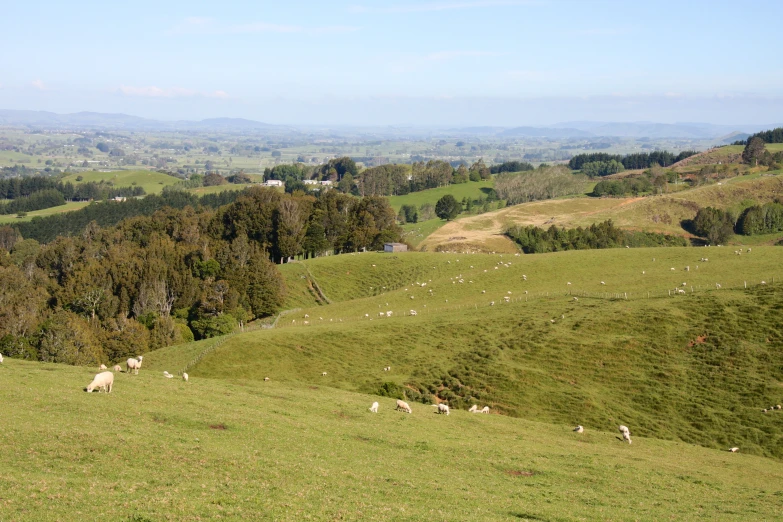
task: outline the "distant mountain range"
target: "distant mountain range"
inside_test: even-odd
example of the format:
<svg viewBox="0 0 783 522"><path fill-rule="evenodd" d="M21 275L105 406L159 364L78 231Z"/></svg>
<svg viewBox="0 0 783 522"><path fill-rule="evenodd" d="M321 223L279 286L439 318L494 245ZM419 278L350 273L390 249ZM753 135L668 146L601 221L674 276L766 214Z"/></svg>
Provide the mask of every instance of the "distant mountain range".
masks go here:
<svg viewBox="0 0 783 522"><path fill-rule="evenodd" d="M513 128L493 126L479 126L455 128L409 127L402 129L383 127L344 127L334 127L330 130L339 134L346 132L371 132L378 136L389 134L429 135L440 134L509 137L543 137L556 139L614 137L639 138L669 138L714 140L720 143L730 143L758 131L779 127L783 124L720 125L688 122L669 124L650 122L609 122L576 121L544 126L522 126ZM163 121L122 114L87 112L64 114L42 111L12 110L0 110L0 126L24 126L29 128L130 130L149 131L213 131L247 133L284 133L318 129L324 132L326 128L322 126L300 127L277 125L241 118L214 118L197 121L186 120L172 121Z"/></svg>
<svg viewBox="0 0 783 522"><path fill-rule="evenodd" d="M44 111L0 110L0 125L55 128L94 129L136 130L162 131L167 130L205 130L226 131L293 130L288 127L269 124L241 118L215 118L196 121L183 120L175 121L163 121L122 114L115 114L91 112L83 112L68 114L60 114Z"/></svg>

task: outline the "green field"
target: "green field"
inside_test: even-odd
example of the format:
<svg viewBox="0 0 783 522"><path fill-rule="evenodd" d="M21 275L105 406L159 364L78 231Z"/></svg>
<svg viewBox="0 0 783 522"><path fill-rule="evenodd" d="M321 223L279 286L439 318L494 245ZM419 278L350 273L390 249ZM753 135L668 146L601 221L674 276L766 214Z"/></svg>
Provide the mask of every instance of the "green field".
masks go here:
<svg viewBox="0 0 783 522"><path fill-rule="evenodd" d="M157 194L161 192L165 186L173 185L181 180L172 176L154 171L144 170L123 170L121 171L102 172L96 171L86 171L64 177L62 181L69 181L72 183L78 183L76 178L81 177L83 182L88 182L92 181L97 182L103 181L112 182L116 187L137 186L141 186L147 194Z"/></svg>
<svg viewBox="0 0 783 522"><path fill-rule="evenodd" d="M97 370L7 359L0 367L0 413L2 509L8 520L198 520L219 518L230 520L659 520L666 519L777 520L783 491L783 412L761 413L761 409L783 401L783 342L779 320L782 303L780 247L754 247L751 254L716 247L576 251L542 255L366 254L333 256L282 266L291 293L287 308L300 308L283 316L274 328L162 349L145 355L140 376L116 374L113 394L87 394L82 391ZM413 415L393 411L394 399L375 395L382 384L392 395L407 390ZM163 378L163 370L176 373L219 342L223 343L189 370L190 382ZM453 409L450 416L434 415L434 408L414 400L420 393L423 400L447 400ZM307 281L316 282L333 304L318 305ZM490 405L493 416L466 413L469 404ZM617 425L630 426L633 445L621 442ZM669 298L667 292L684 281L687 294ZM381 403L377 415L366 411L372 401ZM582 435L570 431L576 423L586 427Z"/></svg>
<svg viewBox="0 0 783 522"><path fill-rule="evenodd" d="M392 207L397 213L403 205L413 205L419 208L425 203L429 203L434 206L440 198L448 194L452 194L459 202L464 197L476 199L483 195L486 199L487 192L495 185L492 179L478 182L471 182L446 186L417 192L413 192L403 196L392 196L388 198Z"/></svg>
<svg viewBox="0 0 783 522"><path fill-rule="evenodd" d="M44 217L81 209L90 204L88 201L80 201L76 202L68 202L64 205L58 206L36 211L27 212L26 216L22 218L17 218L16 215L0 215L0 224L21 222L22 221L28 221L36 217Z"/></svg>

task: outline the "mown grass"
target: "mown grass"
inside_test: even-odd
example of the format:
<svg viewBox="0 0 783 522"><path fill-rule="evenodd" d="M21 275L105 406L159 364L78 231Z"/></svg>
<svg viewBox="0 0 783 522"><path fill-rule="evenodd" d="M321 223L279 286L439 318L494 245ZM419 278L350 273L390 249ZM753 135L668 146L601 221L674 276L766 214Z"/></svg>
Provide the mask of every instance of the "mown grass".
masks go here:
<svg viewBox="0 0 783 522"><path fill-rule="evenodd" d="M144 170L122 170L118 171L105 172L93 171L85 171L69 175L64 177L62 181L68 181L72 183L79 183L76 178L81 177L83 182L98 182L102 181L111 182L117 187L136 186L141 186L147 194L157 194L161 192L165 186L170 186L175 184L181 180L177 178L169 175L154 171Z"/></svg>
<svg viewBox="0 0 783 522"><path fill-rule="evenodd" d="M83 393L96 370L8 360L0 368L0 410L2 519L18 521L65 520L505 520L652 520L673 519L768 520L779 518L783 479L780 462L742 453L735 454L644 437L632 424L633 445L621 443L615 430L588 429L582 436L572 433L570 425L539 423L497 415L475 415L457 411L448 416L434 415L432 407L413 404L413 415L394 412L392 400L337 390L321 384L308 386L192 377L188 384L143 367L139 376L117 374L113 394ZM377 415L366 410L376 398L382 404Z"/></svg>

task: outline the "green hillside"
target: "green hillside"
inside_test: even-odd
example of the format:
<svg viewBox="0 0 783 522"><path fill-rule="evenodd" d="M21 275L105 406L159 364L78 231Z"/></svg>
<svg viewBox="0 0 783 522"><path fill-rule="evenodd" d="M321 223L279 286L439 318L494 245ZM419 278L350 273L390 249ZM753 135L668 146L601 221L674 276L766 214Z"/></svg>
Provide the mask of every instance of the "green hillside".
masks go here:
<svg viewBox="0 0 783 522"><path fill-rule="evenodd" d="M18 521L65 520L440 520L660 520L664 519L771 520L779 517L783 472L778 460L647 438L631 424L633 445L622 443L614 426L573 434L571 425L538 423L499 415L475 415L460 411L436 416L430 406L413 404L413 415L393 411L394 400L336 390L325 379L307 386L290 383L208 379L192 376L189 383L164 377L160 371L143 367L138 377L117 373L112 394L83 393L96 370L6 359L0 370L0 435L3 441L0 463L3 519ZM381 403L377 415L366 410L374 399Z"/></svg>
<svg viewBox="0 0 783 522"><path fill-rule="evenodd" d="M579 251L527 256L420 254L362 254L331 257L304 263L332 305L304 307L280 318L277 328L233 336L191 371L200 377L259 380L265 377L304 384L317 382L355 392L400 394L404 390L410 398L424 401L447 400L452 406L465 409L476 400L490 404L498 412L541 422L562 424L575 423L606 430L622 419L633 424L641 435L719 448L732 443L759 455L783 457L783 438L777 429L783 417L762 414L760 409L782 402L783 356L779 316L783 303L779 247L757 247L740 257L728 248L676 248ZM685 295L676 294L675 287L684 288Z"/></svg>
<svg viewBox="0 0 783 522"><path fill-rule="evenodd" d="M123 170L121 171L102 172L96 171L86 171L69 175L64 177L63 181L72 183L110 181L117 187L134 186L141 186L147 194L156 194L161 192L165 186L173 185L180 181L178 178L155 171L143 170ZM81 181L76 180L81 177Z"/></svg>

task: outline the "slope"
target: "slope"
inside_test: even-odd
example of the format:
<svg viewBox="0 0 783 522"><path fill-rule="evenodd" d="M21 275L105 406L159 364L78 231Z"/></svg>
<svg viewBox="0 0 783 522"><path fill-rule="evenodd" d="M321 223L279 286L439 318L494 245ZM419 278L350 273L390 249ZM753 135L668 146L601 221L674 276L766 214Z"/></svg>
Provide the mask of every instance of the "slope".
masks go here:
<svg viewBox="0 0 783 522"><path fill-rule="evenodd" d="M694 518L732 520L761 520L778 518L783 476L779 462L741 453L736 454L647 438L632 431L633 445L622 444L615 433L589 429L582 435L572 433L569 426L543 424L505 417L454 412L449 416L434 415L430 407L414 405L413 415L393 411L393 400L382 398L378 415L366 411L373 398L326 387L193 378L187 383L142 369L139 376L117 374L113 394L87 394L82 391L96 370L11 360L0 366L0 403L10 407L0 408L2 518L17 521L64 520L375 520L569 520Z"/></svg>
<svg viewBox="0 0 783 522"><path fill-rule="evenodd" d="M290 312L274 329L236 335L194 367L193 375L216 378L273 379L304 383L322 383L353 391L407 396L421 401L446 400L453 406L465 408L478 399L504 413L538 421L564 423L581 421L594 428L607 429L622 418L634 423L643 435L721 447L730 439L759 454L783 457L783 439L776 428L783 417L763 416L760 409L782 402L783 356L779 314L783 306L779 247L758 247L740 257L727 248L622 249L610 251L577 251L531 256L421 254L339 256L306 263L334 304ZM673 292L685 282L686 295Z"/></svg>

